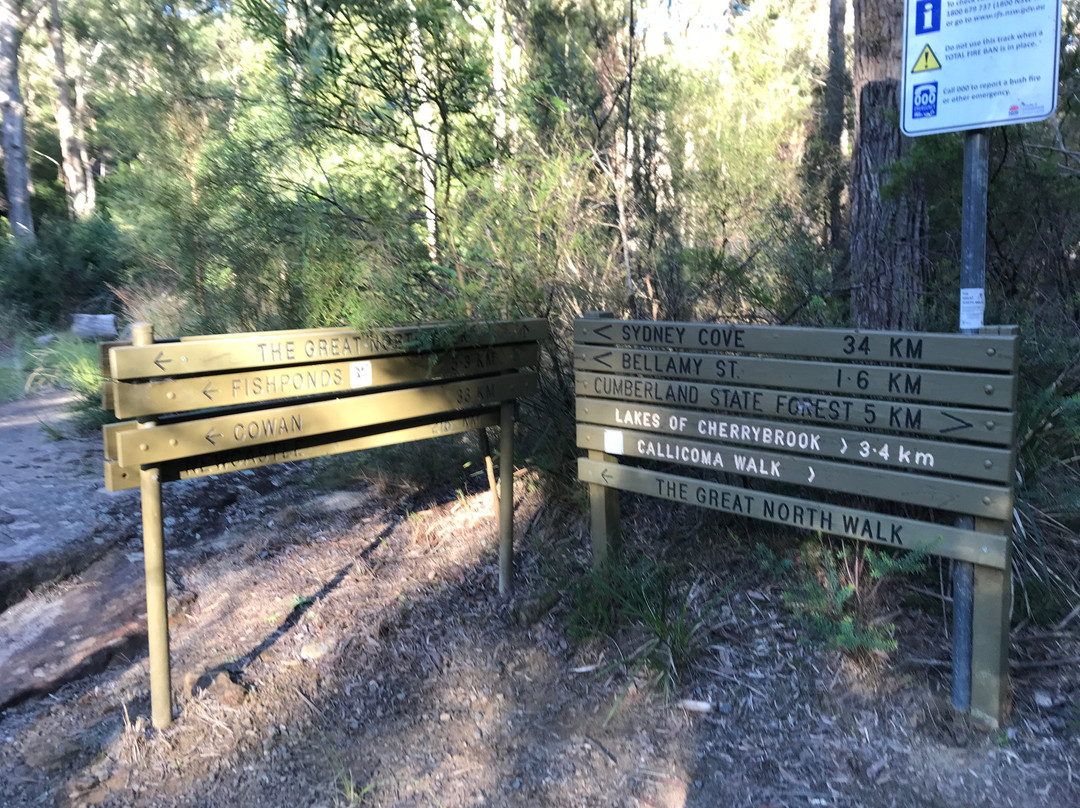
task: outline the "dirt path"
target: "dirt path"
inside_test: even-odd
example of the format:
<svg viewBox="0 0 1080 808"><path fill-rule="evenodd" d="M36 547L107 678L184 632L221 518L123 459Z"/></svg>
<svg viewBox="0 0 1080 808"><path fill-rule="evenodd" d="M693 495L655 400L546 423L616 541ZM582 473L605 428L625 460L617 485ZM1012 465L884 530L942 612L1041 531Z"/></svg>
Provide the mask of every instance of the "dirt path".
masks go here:
<svg viewBox="0 0 1080 808"><path fill-rule="evenodd" d="M115 544L135 536L134 524L126 515L130 509L131 495L111 496L104 491L101 468L102 456L100 438L71 438L69 392L51 390L0 406L0 444L4 456L0 468L0 611L18 601L37 586L83 570Z"/></svg>
<svg viewBox="0 0 1080 808"><path fill-rule="evenodd" d="M945 671L918 660L947 653L939 618L907 610L899 616L902 644L889 667L860 667L804 644L798 622L781 606L781 587L768 577L734 579L733 566L750 567L736 545L720 549L697 541L694 515L627 503L633 545L653 547L707 598L719 597L703 630L701 653L669 699L642 678L630 683L618 663L643 637L577 643L566 634L570 598L561 572L584 564L585 532L577 514L544 503L534 477L518 478L516 600L498 599L495 530L486 493L417 490L319 463L169 485L166 504L175 721L165 732L148 730L148 665L139 645L140 545L130 530L133 498L98 503L89 442L29 454L45 491L85 485L85 518L22 498L17 519L40 525L15 536L61 529L92 538L102 522L115 532L101 559L81 575L37 590L11 611L34 612L39 622L60 604L76 604L84 622L56 653L62 656L106 618L103 605L120 599L136 612L119 618L133 639L100 670L66 684L49 697L27 697L0 712L0 806L259 806L625 806L633 808L820 806L1064 806L1080 804L1080 714L1073 700L1080 684L1075 665L1033 665L1016 671L1016 710L1004 732L989 736L974 732L948 709ZM1080 639L1065 631L1053 651L1065 659L1080 652ZM1015 657L1029 661L1036 637L1020 632ZM708 712L682 710L676 699L701 701Z"/></svg>

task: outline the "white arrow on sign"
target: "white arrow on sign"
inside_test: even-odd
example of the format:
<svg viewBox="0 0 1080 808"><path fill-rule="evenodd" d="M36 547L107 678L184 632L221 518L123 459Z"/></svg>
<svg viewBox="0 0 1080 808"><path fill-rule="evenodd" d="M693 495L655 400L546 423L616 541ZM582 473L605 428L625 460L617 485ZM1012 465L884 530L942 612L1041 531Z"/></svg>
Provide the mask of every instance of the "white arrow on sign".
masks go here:
<svg viewBox="0 0 1080 808"><path fill-rule="evenodd" d="M812 466L809 466L809 474L808 483L812 483L815 478L816 474Z"/></svg>
<svg viewBox="0 0 1080 808"><path fill-rule="evenodd" d="M848 447L848 445L845 438L841 438L841 454L845 454Z"/></svg>

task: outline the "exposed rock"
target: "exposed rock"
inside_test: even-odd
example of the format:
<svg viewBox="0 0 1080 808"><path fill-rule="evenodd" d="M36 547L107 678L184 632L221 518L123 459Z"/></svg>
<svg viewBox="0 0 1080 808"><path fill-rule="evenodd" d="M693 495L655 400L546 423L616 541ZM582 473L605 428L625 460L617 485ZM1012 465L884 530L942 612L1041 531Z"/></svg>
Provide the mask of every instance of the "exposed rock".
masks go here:
<svg viewBox="0 0 1080 808"><path fill-rule="evenodd" d="M246 688L232 681L226 672L220 672L206 690L207 695L219 703L229 707L239 707L243 702L247 694Z"/></svg>
<svg viewBox="0 0 1080 808"><path fill-rule="evenodd" d="M60 595L35 595L0 614L0 708L36 693L51 692L64 683L103 670L117 655L129 659L144 652L146 647L144 573L141 565L131 564L123 554L113 554L91 566L84 574L79 585Z"/></svg>

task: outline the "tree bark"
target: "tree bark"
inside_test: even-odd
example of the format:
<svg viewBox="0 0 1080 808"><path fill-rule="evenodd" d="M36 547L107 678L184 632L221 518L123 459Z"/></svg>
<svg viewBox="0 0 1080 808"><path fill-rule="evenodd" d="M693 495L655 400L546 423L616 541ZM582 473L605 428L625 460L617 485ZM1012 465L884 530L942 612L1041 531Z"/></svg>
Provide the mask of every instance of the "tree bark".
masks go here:
<svg viewBox="0 0 1080 808"><path fill-rule="evenodd" d="M853 87L856 107L854 152L851 173L851 236L852 312L855 326L864 328L909 329L917 327L920 297L923 291L925 242L927 233L927 217L921 184L914 180L908 187L886 196L882 190L892 178L893 166L907 153L908 141L899 131L899 78L903 7L899 0L854 0Z"/></svg>
<svg viewBox="0 0 1080 808"><path fill-rule="evenodd" d="M84 220L92 214L94 206L93 178L86 163L87 148L76 101L73 95L65 54L59 0L50 0L50 13L46 23L54 61L54 81L57 91L55 102L55 116L59 136L62 159L62 171L69 212L74 218Z"/></svg>
<svg viewBox="0 0 1080 808"><path fill-rule="evenodd" d="M844 106L846 94L846 76L845 33L847 0L831 0L828 39L829 64L825 92L824 138L829 162L828 186L827 193L829 223L828 248L833 257L833 278L834 288L844 288L850 284L846 274L846 267L842 212L842 197L844 181L840 148L844 125Z"/></svg>
<svg viewBox="0 0 1080 808"><path fill-rule="evenodd" d="M2 132L0 138L6 182L7 212L12 234L23 243L33 242L35 235L30 206L30 179L25 134L25 113L18 73L22 26L19 3L15 0L0 0L0 110L2 114Z"/></svg>
<svg viewBox="0 0 1080 808"><path fill-rule="evenodd" d="M416 83L415 87L405 92L416 92L416 107L412 117L419 150L418 164L423 188L425 222L427 227L427 249L430 260L434 263L439 261L438 229L437 177L436 168L437 150L435 127L436 115L429 88L425 86L426 73L422 42L418 23L414 15L410 25L411 44L413 49L412 57Z"/></svg>

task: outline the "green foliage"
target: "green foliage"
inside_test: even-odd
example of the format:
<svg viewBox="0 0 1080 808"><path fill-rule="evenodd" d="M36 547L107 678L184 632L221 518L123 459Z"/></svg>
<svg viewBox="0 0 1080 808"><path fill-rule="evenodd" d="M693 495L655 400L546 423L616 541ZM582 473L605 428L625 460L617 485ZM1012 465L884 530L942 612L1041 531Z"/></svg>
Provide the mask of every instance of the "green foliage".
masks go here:
<svg viewBox="0 0 1080 808"><path fill-rule="evenodd" d="M866 545L844 543L838 550L823 544L812 545L803 549L796 571L795 583L783 593L784 604L805 622L815 640L824 643L826 647L854 654L892 651L897 647L892 625L878 623L882 589L890 580L925 570L926 552L914 551L896 555L876 550Z"/></svg>
<svg viewBox="0 0 1080 808"><path fill-rule="evenodd" d="M663 568L648 559L643 559L630 566L610 564L586 574L572 584L570 596L569 635L578 638L630 635L632 648L620 663L633 675L646 668L666 693L670 693L680 677L705 647L704 627L719 594L702 603L703 593L697 583L683 590L672 582Z"/></svg>
<svg viewBox="0 0 1080 808"><path fill-rule="evenodd" d="M24 247L10 239L0 244L0 296L22 317L48 327L70 325L64 319L74 312L102 313L114 310L116 300L108 287L128 283L139 273L140 262L126 237L110 221L95 217L83 222L49 218L39 224L37 243Z"/></svg>
<svg viewBox="0 0 1080 808"><path fill-rule="evenodd" d="M104 380L100 368L100 357L98 346L68 334L56 336L45 344L28 350L26 356L26 368L28 372L26 390L34 390L55 387L71 390L76 396L71 405L74 413L73 423L78 432L89 432L112 420L111 414L101 408L101 387Z"/></svg>

